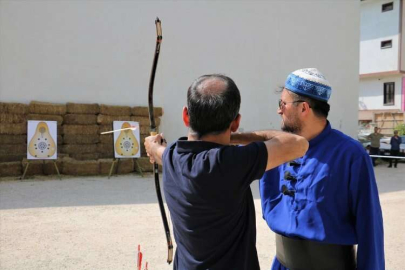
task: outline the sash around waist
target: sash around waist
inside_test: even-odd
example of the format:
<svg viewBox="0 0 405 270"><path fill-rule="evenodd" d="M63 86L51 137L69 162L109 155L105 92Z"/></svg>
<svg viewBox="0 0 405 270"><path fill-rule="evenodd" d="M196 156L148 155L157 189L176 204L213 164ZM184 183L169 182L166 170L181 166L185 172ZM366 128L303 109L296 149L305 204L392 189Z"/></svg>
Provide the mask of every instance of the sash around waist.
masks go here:
<svg viewBox="0 0 405 270"><path fill-rule="evenodd" d="M330 244L301 239L295 239L276 234L276 257L281 264L291 270L352 270L356 269L355 249L353 245L344 245Z"/></svg>

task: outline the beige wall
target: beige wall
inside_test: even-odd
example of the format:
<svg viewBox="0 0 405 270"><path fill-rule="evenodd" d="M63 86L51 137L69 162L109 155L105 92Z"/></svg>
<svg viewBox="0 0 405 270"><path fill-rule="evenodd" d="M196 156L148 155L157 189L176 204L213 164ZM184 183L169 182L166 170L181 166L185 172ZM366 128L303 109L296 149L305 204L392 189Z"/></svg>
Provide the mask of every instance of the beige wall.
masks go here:
<svg viewBox="0 0 405 270"><path fill-rule="evenodd" d="M362 79L360 82L359 93L360 93L359 104L359 110L401 110L402 86L402 75L398 75L394 76ZM394 83L395 91L394 105L384 105L384 83L390 83L392 82Z"/></svg>
<svg viewBox="0 0 405 270"><path fill-rule="evenodd" d="M361 7L360 50L360 74L365 74L383 72L394 71L399 69L400 22L401 7L400 0L370 0L366 1L361 1ZM393 1L393 10L384 12L382 12L382 5ZM392 48L381 49L381 41L392 40Z"/></svg>
<svg viewBox="0 0 405 270"><path fill-rule="evenodd" d="M215 72L227 74L235 80L242 93L242 120L241 127L245 130L279 128L280 120L276 113L278 96L275 91L284 81L289 72L302 67L318 67L333 85L330 120L333 126L353 136L357 133L358 80L359 60L359 19L360 1L179 1L0 1L0 101L27 103L32 100L56 102L83 102L130 106L147 105L147 90L155 43L155 17L159 16L162 21L164 38L155 83L155 105L164 107L165 113L162 122L162 130L170 141L187 133L181 121L181 109L186 100L186 90L193 80L200 75Z"/></svg>

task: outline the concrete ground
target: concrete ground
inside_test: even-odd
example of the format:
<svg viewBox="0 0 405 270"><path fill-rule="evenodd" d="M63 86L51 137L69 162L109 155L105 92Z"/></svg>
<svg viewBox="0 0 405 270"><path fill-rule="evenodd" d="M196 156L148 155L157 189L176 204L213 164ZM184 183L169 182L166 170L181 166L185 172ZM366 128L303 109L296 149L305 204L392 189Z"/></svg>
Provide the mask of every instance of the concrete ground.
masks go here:
<svg viewBox="0 0 405 270"><path fill-rule="evenodd" d="M110 179L103 177L69 178L65 177L60 181L55 178L38 178L19 181L9 178L0 180L0 270L42 269L135 269L137 248L140 243L144 258L143 262L147 261L150 269L164 270L173 268L166 264L166 244L152 176L142 177L135 175L115 176ZM397 169L380 165L375 168L384 216L386 269L391 270L404 269L405 261L404 251L405 247L405 163L401 163ZM256 181L252 186L254 191L257 216L258 239L257 246L262 269L269 269L275 252L274 236L262 219Z"/></svg>

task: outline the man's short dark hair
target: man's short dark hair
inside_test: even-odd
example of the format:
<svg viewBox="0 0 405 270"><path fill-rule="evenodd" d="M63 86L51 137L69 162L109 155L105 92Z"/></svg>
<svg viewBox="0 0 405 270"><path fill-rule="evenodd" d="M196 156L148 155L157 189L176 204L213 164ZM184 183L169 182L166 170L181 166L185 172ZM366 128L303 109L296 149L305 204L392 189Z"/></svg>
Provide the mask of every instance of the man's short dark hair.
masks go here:
<svg viewBox="0 0 405 270"><path fill-rule="evenodd" d="M196 133L199 138L208 134L220 134L229 128L232 121L238 116L240 107L241 99L239 90L233 80L226 76L219 74L212 74L208 75L204 75L195 80L189 88L187 94L187 103L191 130ZM209 89L202 87L205 81L210 80L218 80L223 83L223 87L220 91Z"/></svg>
<svg viewBox="0 0 405 270"><path fill-rule="evenodd" d="M326 118L328 117L328 114L330 110L330 105L326 102L318 100L302 95L300 95L290 91L290 92L292 96L295 101L299 100L307 102L317 117Z"/></svg>

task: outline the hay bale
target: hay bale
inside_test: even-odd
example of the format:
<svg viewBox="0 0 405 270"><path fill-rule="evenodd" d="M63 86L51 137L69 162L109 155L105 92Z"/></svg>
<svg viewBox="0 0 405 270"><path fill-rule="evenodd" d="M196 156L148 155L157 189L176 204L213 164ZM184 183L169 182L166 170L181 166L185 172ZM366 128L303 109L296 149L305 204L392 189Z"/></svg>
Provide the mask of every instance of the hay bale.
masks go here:
<svg viewBox="0 0 405 270"><path fill-rule="evenodd" d="M3 155L7 155L11 154L16 155L23 155L27 153L27 147L26 143L24 144L15 144L11 145L5 144L6 145L1 145L0 150L0 154Z"/></svg>
<svg viewBox="0 0 405 270"><path fill-rule="evenodd" d="M100 133L110 131L114 130L113 129L113 125L111 124L107 124L105 125L99 125L99 131ZM107 136L105 135L100 135L103 136Z"/></svg>
<svg viewBox="0 0 405 270"><path fill-rule="evenodd" d="M25 135L8 135L0 134L0 146L8 144L12 145L17 144L26 144L27 142L27 136Z"/></svg>
<svg viewBox="0 0 405 270"><path fill-rule="evenodd" d="M67 145L62 145L61 149L61 153L66 154L79 154L96 153L97 151L97 145L95 144L80 144L82 145L76 144L69 144Z"/></svg>
<svg viewBox="0 0 405 270"><path fill-rule="evenodd" d="M63 139L62 135L57 135L57 144L58 146L63 144Z"/></svg>
<svg viewBox="0 0 405 270"><path fill-rule="evenodd" d="M134 165L134 169L136 172L140 172L138 167L136 163L137 161L142 170L142 172L153 172L153 164L151 163L150 162L148 157L140 157L142 158L137 158L135 163ZM162 167L160 166L159 165L159 169L160 173L162 171Z"/></svg>
<svg viewBox="0 0 405 270"><path fill-rule="evenodd" d="M131 115L136 116L144 116L149 117L149 111L148 107L143 107L137 106L131 108ZM155 118L160 117L163 115L163 111L162 107L154 107L154 114Z"/></svg>
<svg viewBox="0 0 405 270"><path fill-rule="evenodd" d="M83 154L69 154L69 158L70 157L76 160L98 160L99 156L99 154L97 153L85 153Z"/></svg>
<svg viewBox="0 0 405 270"><path fill-rule="evenodd" d="M99 142L100 142L100 135L79 135L65 134L63 137L63 143L66 144L95 144Z"/></svg>
<svg viewBox="0 0 405 270"><path fill-rule="evenodd" d="M0 113L0 123L25 123L27 119L26 115L20 114L12 114Z"/></svg>
<svg viewBox="0 0 405 270"><path fill-rule="evenodd" d="M131 121L131 116L123 116L111 115L107 115L99 114L97 117L97 123L101 125L112 124L114 120L115 121Z"/></svg>
<svg viewBox="0 0 405 270"><path fill-rule="evenodd" d="M100 114L109 115L121 116L124 115L131 115L131 107L127 106L113 106L102 104L100 106Z"/></svg>
<svg viewBox="0 0 405 270"><path fill-rule="evenodd" d="M64 125L62 126L63 134L66 135L98 135L99 133L99 126L97 125Z"/></svg>
<svg viewBox="0 0 405 270"><path fill-rule="evenodd" d="M147 137L151 135L148 134L146 135L141 135L140 138L141 141L139 142L143 145L144 144L146 136Z"/></svg>
<svg viewBox="0 0 405 270"><path fill-rule="evenodd" d="M29 105L29 112L32 114L36 114L55 115L62 115L66 114L66 106L65 104L61 104L51 103L45 102L31 101Z"/></svg>
<svg viewBox="0 0 405 270"><path fill-rule="evenodd" d="M43 161L41 160L29 160L25 158L22 161L22 170L24 171L26 167L28 162L29 162L29 165L27 170L26 173L27 176L36 175L43 175Z"/></svg>
<svg viewBox="0 0 405 270"><path fill-rule="evenodd" d="M0 123L0 134L18 135L23 134L27 134L27 124L25 123L10 124L8 123Z"/></svg>
<svg viewBox="0 0 405 270"><path fill-rule="evenodd" d="M54 163L55 161L58 168L60 174L62 173L63 163L63 159L60 154L59 157L57 160L45 160L43 166L43 171L44 175L57 175L57 172Z"/></svg>
<svg viewBox="0 0 405 270"><path fill-rule="evenodd" d="M99 159L110 159L115 158L114 155L114 153L99 153Z"/></svg>
<svg viewBox="0 0 405 270"><path fill-rule="evenodd" d="M100 143L105 144L113 144L114 142L113 138L113 134L102 134L104 135L100 135Z"/></svg>
<svg viewBox="0 0 405 270"><path fill-rule="evenodd" d="M147 157L147 154L146 149L144 145L145 144L141 144L141 157Z"/></svg>
<svg viewBox="0 0 405 270"><path fill-rule="evenodd" d="M19 155L11 154L0 154L0 163L3 162L12 162L17 161L21 162L23 159L27 157L27 155L25 154L17 154Z"/></svg>
<svg viewBox="0 0 405 270"><path fill-rule="evenodd" d="M148 126L141 126L140 129L140 134L143 135L150 135L150 127ZM156 132L159 133L159 129L157 127Z"/></svg>
<svg viewBox="0 0 405 270"><path fill-rule="evenodd" d="M63 123L63 116L59 115L40 114L39 114L28 114L27 116L27 120L47 121L56 121L58 126L61 126Z"/></svg>
<svg viewBox="0 0 405 270"><path fill-rule="evenodd" d="M84 114L66 114L64 117L64 122L65 124L82 125L88 125L97 124L97 117L96 115Z"/></svg>
<svg viewBox="0 0 405 270"><path fill-rule="evenodd" d="M139 116L131 116L131 121L139 122L140 126L149 126L150 124L150 122L149 117ZM156 126L159 126L161 122L161 118L159 117L155 117L155 122Z"/></svg>
<svg viewBox="0 0 405 270"><path fill-rule="evenodd" d="M18 161L14 162L10 162L0 163L0 176L21 176L22 174L22 165L21 161Z"/></svg>
<svg viewBox="0 0 405 270"><path fill-rule="evenodd" d="M112 174L127 174L133 172L134 172L134 160L130 158L131 159L116 159L116 161L113 169ZM110 172L111 167L114 160L115 159L101 159L99 160L100 164L100 174L108 175Z"/></svg>
<svg viewBox="0 0 405 270"><path fill-rule="evenodd" d="M98 143L97 146L97 153L104 154L110 154L114 155L114 148L113 144L106 144Z"/></svg>
<svg viewBox="0 0 405 270"><path fill-rule="evenodd" d="M66 109L67 113L72 114L91 114L95 115L99 113L100 112L100 108L98 104L86 104L72 103L68 102L66 105Z"/></svg>
<svg viewBox="0 0 405 270"><path fill-rule="evenodd" d="M124 159L119 159L119 160L116 165L116 173L119 174L125 174L129 173L134 172L134 160L131 158L122 158Z"/></svg>
<svg viewBox="0 0 405 270"><path fill-rule="evenodd" d="M110 158L111 159L100 159L98 160L100 165L100 174L105 175L109 175L110 170L113 162L115 160Z"/></svg>
<svg viewBox="0 0 405 270"><path fill-rule="evenodd" d="M148 134L146 135L142 135L141 134L139 143L140 147L141 155L142 157L146 157L147 156L145 146L144 144L145 140L146 137L150 135Z"/></svg>
<svg viewBox="0 0 405 270"><path fill-rule="evenodd" d="M27 114L28 112L28 105L20 103L6 103L0 102L0 113L15 114Z"/></svg>
<svg viewBox="0 0 405 270"><path fill-rule="evenodd" d="M144 144L145 140L146 137L150 135L149 134L147 135L141 135L140 139L141 141L140 140L141 153L141 157L147 157L146 149Z"/></svg>
<svg viewBox="0 0 405 270"><path fill-rule="evenodd" d="M69 158L65 157L64 159L63 157L63 166L62 170L63 174L70 175L76 175L80 176L91 175L95 175L99 174L100 170L100 165L98 161L87 160L79 161Z"/></svg>
<svg viewBox="0 0 405 270"><path fill-rule="evenodd" d="M58 124L57 129L57 135L63 135L64 134L64 130L62 125L59 126Z"/></svg>

